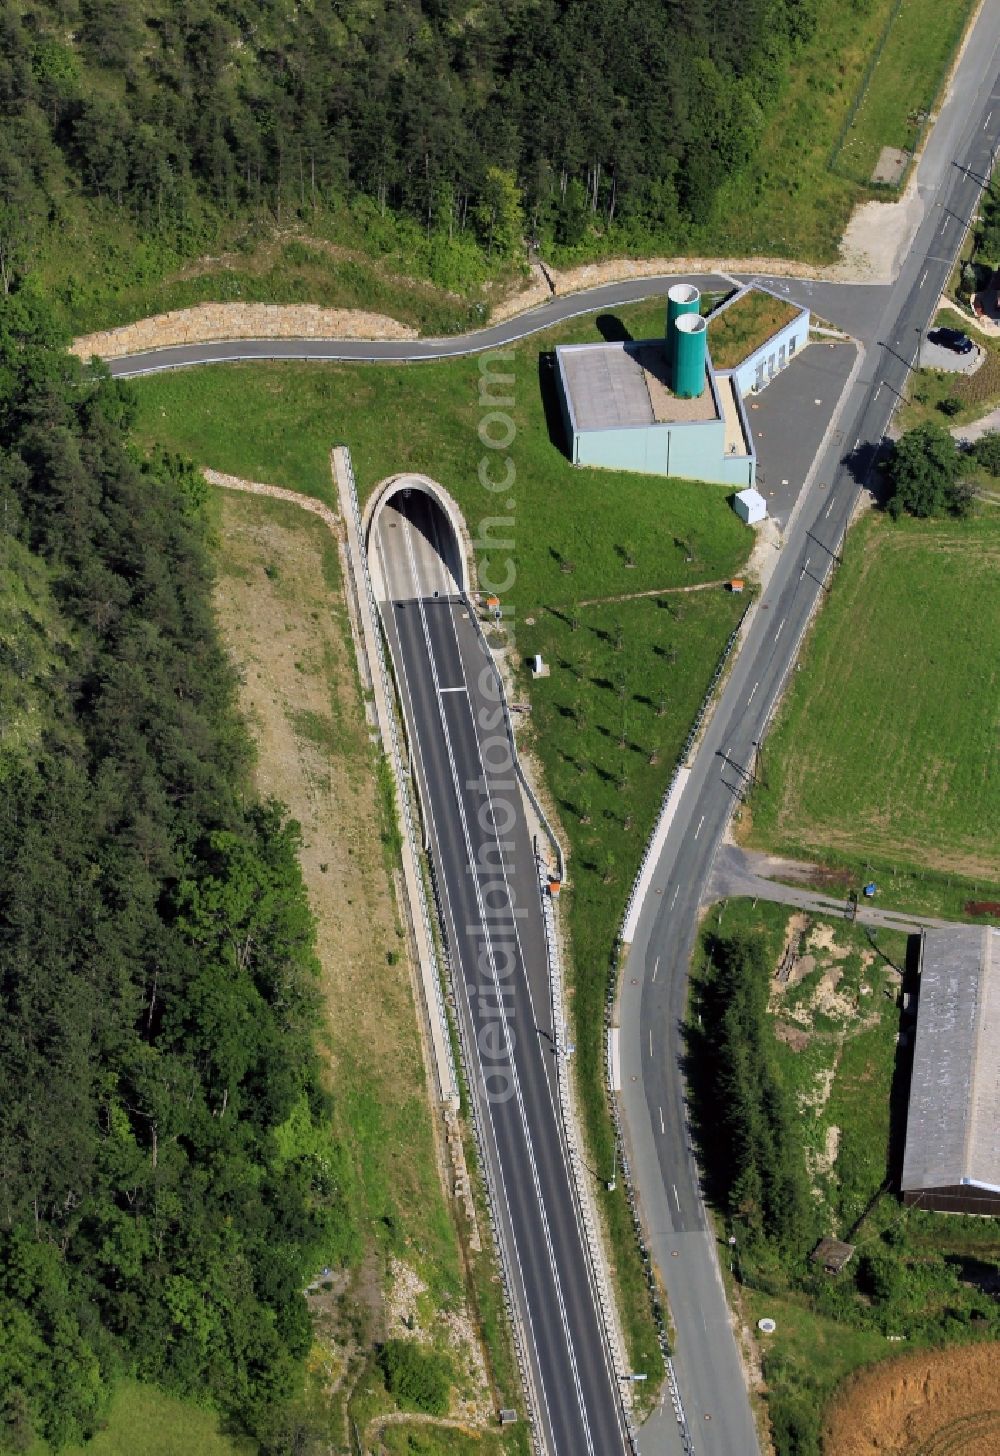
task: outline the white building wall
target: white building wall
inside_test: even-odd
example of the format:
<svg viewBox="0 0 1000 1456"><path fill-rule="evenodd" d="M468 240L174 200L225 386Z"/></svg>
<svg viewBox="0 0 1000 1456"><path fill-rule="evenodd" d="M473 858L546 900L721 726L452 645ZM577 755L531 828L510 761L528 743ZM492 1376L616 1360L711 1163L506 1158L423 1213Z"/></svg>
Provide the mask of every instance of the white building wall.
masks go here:
<svg viewBox="0 0 1000 1456"><path fill-rule="evenodd" d="M801 352L808 342L811 315L808 310L803 310L800 314L748 357L732 372L742 396L763 388Z"/></svg>

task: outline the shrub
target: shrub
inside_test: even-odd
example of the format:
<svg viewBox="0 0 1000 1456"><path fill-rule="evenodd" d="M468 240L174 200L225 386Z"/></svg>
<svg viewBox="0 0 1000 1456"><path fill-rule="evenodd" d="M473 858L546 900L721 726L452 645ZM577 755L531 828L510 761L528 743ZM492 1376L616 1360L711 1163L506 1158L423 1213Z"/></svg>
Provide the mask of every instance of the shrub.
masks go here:
<svg viewBox="0 0 1000 1456"><path fill-rule="evenodd" d="M432 1415L443 1416L448 1410L452 1372L450 1363L445 1356L409 1341L394 1339L384 1343L379 1355L379 1361L388 1391L393 1395L401 1406Z"/></svg>
<svg viewBox="0 0 1000 1456"><path fill-rule="evenodd" d="M1000 476L1000 432L989 432L983 436L972 445L970 452L977 463L994 476Z"/></svg>

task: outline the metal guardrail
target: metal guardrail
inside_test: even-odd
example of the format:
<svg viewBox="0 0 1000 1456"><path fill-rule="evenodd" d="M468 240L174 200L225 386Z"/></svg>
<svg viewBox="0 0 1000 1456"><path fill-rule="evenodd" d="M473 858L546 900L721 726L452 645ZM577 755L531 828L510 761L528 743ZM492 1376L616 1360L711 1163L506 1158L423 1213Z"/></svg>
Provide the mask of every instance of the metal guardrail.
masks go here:
<svg viewBox="0 0 1000 1456"><path fill-rule="evenodd" d="M500 670L493 662L500 689L500 699L514 770L543 828L555 854L558 878L562 881L565 877L565 864L561 845L522 767L517 750L513 725ZM492 654L474 603L463 593L462 598L484 648L492 660Z"/></svg>
<svg viewBox="0 0 1000 1456"><path fill-rule="evenodd" d="M751 602L747 606L738 623L731 633L719 658L712 678L676 763L667 788L662 798L659 813L648 838L621 920L615 943L615 960L623 940L624 930L632 914L639 888L646 870L665 814L679 775L698 736L704 723L716 689L724 671L733 648L755 603Z"/></svg>
<svg viewBox="0 0 1000 1456"><path fill-rule="evenodd" d="M388 729L392 750L393 765L403 814L404 826L416 864L420 862L413 809L395 716L391 709L395 696L386 661L380 616L374 596L366 554L354 473L349 450L344 446L342 452L347 480L348 495L358 536L360 561L358 567L377 636L377 666L387 706ZM445 1046L450 1087L441 1086L443 1094L457 1099L459 1095L458 1079L451 1048L450 1032L427 902L422 881L418 873L416 877L419 909L432 959L435 1007L428 1006L428 1015L437 1014Z"/></svg>
<svg viewBox="0 0 1000 1456"><path fill-rule="evenodd" d="M487 1219L500 1268L501 1282L526 1408L526 1415L535 1451L544 1456L534 1404L532 1379L526 1357L519 1313L511 1292L513 1286L506 1246L496 1214L496 1193L493 1186L492 1165L488 1158L478 1098L473 1090L467 1101L486 1198ZM443 967L437 956L435 940L422 877L417 875L421 913L435 965L434 981L455 1096L459 1095L459 1080L451 1050L451 1031L442 984L446 982L464 1062L470 1073L477 1063L468 1043L466 1024L459 1007L452 969L446 947L443 954ZM416 837L414 817L395 719L390 715L390 734L406 829L419 867L420 861ZM364 558L361 519L354 474L349 449L343 447L348 483L348 493ZM378 642L378 668L388 704L395 700L386 661L383 638L380 634ZM432 858L428 855L423 862L427 865L439 925L444 923L440 894ZM375 622L380 623L366 558L362 559L361 571L367 598Z"/></svg>
<svg viewBox="0 0 1000 1456"><path fill-rule="evenodd" d="M546 888L546 878L539 864L539 887L546 942L552 1019L556 1038L556 1065L560 1110L578 1216L585 1235L585 1251L592 1270L603 1334L615 1376L621 1381L627 1372L618 1369L618 1346L612 1298L605 1277L600 1241L584 1186L584 1178L587 1172L580 1157L574 1130L575 1122L569 1085L561 959L559 953L553 902ZM620 1388L616 1392L632 1452L639 1456L637 1437L631 1415Z"/></svg>

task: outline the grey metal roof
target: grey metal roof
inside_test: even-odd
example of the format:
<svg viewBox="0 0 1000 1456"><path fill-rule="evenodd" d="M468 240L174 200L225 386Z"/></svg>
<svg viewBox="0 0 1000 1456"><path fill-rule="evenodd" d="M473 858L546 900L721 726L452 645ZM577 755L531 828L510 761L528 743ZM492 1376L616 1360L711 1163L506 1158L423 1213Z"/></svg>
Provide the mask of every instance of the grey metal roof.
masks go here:
<svg viewBox="0 0 1000 1456"><path fill-rule="evenodd" d="M958 926L923 932L917 1028L907 1125L902 1182L903 1192L966 1185L1000 1190L1000 930L985 925Z"/></svg>
<svg viewBox="0 0 1000 1456"><path fill-rule="evenodd" d="M622 345L597 345L560 348L557 353L578 431L654 423L654 413L642 363Z"/></svg>
<svg viewBox="0 0 1000 1456"><path fill-rule="evenodd" d="M578 432L669 423L696 423L720 418L706 360L706 386L700 396L690 398L675 396L669 387L664 340L656 339L629 342L558 346L556 352L564 394L569 406L574 430Z"/></svg>

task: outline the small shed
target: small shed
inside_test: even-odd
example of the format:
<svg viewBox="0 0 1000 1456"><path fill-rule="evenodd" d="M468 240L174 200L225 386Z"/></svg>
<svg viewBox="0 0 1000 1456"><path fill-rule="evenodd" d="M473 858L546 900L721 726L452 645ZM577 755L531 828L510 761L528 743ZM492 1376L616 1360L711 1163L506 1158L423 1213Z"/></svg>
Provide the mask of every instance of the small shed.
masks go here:
<svg viewBox="0 0 1000 1456"><path fill-rule="evenodd" d="M741 520L750 525L754 525L765 519L767 515L767 508L765 499L755 488L751 487L736 493L733 501L734 509Z"/></svg>
<svg viewBox="0 0 1000 1456"><path fill-rule="evenodd" d="M856 1246L831 1237L826 1237L821 1240L811 1255L812 1261L821 1265L828 1274L837 1275L846 1265L852 1257Z"/></svg>

